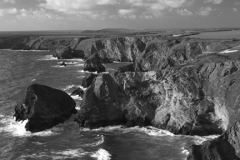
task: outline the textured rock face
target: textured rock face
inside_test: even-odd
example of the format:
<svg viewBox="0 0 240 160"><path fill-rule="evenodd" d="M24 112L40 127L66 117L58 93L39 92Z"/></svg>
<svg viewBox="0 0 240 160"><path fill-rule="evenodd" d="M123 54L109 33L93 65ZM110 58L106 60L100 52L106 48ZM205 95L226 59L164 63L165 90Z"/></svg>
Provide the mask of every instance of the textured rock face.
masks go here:
<svg viewBox="0 0 240 160"><path fill-rule="evenodd" d="M231 128L226 131L223 135L216 139L209 141L204 142L202 145L194 145L191 147L191 151L189 156L188 156L187 160L240 160L240 123L238 120Z"/></svg>
<svg viewBox="0 0 240 160"><path fill-rule="evenodd" d="M97 55L99 54L94 54L96 55L93 55L85 61L84 68L83 70L86 71L92 72L96 72L100 73L101 72L105 72L105 68L102 63L101 58Z"/></svg>
<svg viewBox="0 0 240 160"><path fill-rule="evenodd" d="M69 47L64 47L56 49L54 55L53 53L53 57L57 57L59 59L69 59L73 58L73 55L70 47L68 46Z"/></svg>
<svg viewBox="0 0 240 160"><path fill-rule="evenodd" d="M51 128L60 123L62 123L68 119L69 119L71 115L76 113L75 105L76 105L75 101L69 96L65 92L42 85L37 84L33 84L27 88L26 94L22 101L15 106L15 115L16 121L19 121L28 119L28 122L25 127L27 131L36 132L43 131L43 130Z"/></svg>
<svg viewBox="0 0 240 160"><path fill-rule="evenodd" d="M82 86L85 88L87 88L91 85L93 81L97 76L98 75L94 74L91 73L87 75L83 78L82 82Z"/></svg>
<svg viewBox="0 0 240 160"><path fill-rule="evenodd" d="M27 49L29 48L27 44L30 40L30 37L13 37L9 38L0 38L0 49L21 49L19 50Z"/></svg>
<svg viewBox="0 0 240 160"><path fill-rule="evenodd" d="M136 70L141 71L147 71L160 70L158 69L164 70L172 67L184 65L191 63L198 57L204 54L208 54L220 51L227 48L225 44L220 42L212 41L203 42L199 40L193 41L194 40L189 41L181 40L164 40L160 42L153 42L149 44L141 55L137 58L136 63Z"/></svg>
<svg viewBox="0 0 240 160"><path fill-rule="evenodd" d="M84 92L81 88L78 88L72 92L71 95L72 96L77 95L81 97L83 96Z"/></svg>
<svg viewBox="0 0 240 160"><path fill-rule="evenodd" d="M142 37L123 37L115 38L95 39L82 40L76 48L76 50L78 50L83 51L86 59L92 55L94 54L98 54L102 59L107 59L111 61L131 62L135 61L138 56L144 51L147 44L149 42L156 39L160 39L163 37L159 36L146 36Z"/></svg>
<svg viewBox="0 0 240 160"><path fill-rule="evenodd" d="M196 58L191 64L175 67L164 70L154 71L154 74L146 78L151 72L134 72L116 73L111 76L116 87L108 87L103 95L107 93L114 88L114 94L116 98L110 102L106 99L101 99L102 107L109 106L114 106L126 119L121 122L127 126L142 125L151 125L159 128L168 130L176 134L202 135L221 134L240 117L238 110L240 106L238 104L240 92L240 82L238 78L240 75L240 62L238 53L230 55L210 54ZM91 89L87 90L85 98L82 112L84 116L79 115L80 119L88 120L92 118L85 115L90 115L87 108L98 107L99 101L93 98L95 94L93 89L96 84L96 79L92 84ZM99 118L98 116L102 117L107 116L96 112L94 115ZM100 84L108 84L108 81L104 81ZM96 111L98 109L94 109L90 112Z"/></svg>
<svg viewBox="0 0 240 160"><path fill-rule="evenodd" d="M151 121L154 117L156 106L153 104L158 102L155 101L157 99L156 95L158 90L157 91L155 82L149 83L146 81L154 81L155 77L155 72L150 72L148 73L116 73L112 75L104 74L97 77L93 82L91 86L87 89L85 93L80 111L77 120L80 126L93 128L106 126L111 125L119 125L121 124L129 126L133 126L137 125L142 126L150 125Z"/></svg>

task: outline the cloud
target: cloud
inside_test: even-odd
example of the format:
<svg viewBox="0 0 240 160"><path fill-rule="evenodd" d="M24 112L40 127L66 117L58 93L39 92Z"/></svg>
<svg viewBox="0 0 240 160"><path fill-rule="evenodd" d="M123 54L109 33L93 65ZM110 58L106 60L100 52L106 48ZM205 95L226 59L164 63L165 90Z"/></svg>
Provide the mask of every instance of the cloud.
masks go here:
<svg viewBox="0 0 240 160"><path fill-rule="evenodd" d="M237 8L233 8L233 11L236 12L237 12Z"/></svg>
<svg viewBox="0 0 240 160"><path fill-rule="evenodd" d="M173 8L178 8L191 5L195 0L42 0L42 3L40 3L40 7L69 15L87 16L93 18L102 16L109 17L120 17L138 18L136 17L142 18L146 17L147 18L153 17L157 18L162 15L162 11Z"/></svg>
<svg viewBox="0 0 240 160"><path fill-rule="evenodd" d="M177 10L177 13L180 15L185 16L189 16L194 14L186 9L182 9L184 10Z"/></svg>
<svg viewBox="0 0 240 160"><path fill-rule="evenodd" d="M3 16L7 14L15 14L19 11L15 8L10 8L6 9L0 9L0 16Z"/></svg>
<svg viewBox="0 0 240 160"><path fill-rule="evenodd" d="M222 0L205 0L204 3L211 3L216 4L220 4L224 1Z"/></svg>
<svg viewBox="0 0 240 160"><path fill-rule="evenodd" d="M31 10L22 9L20 11L19 9L19 14L17 15L17 19L22 20L27 20L31 19L38 20L61 20L64 18L62 17L61 17L52 13L48 12L45 11L47 10L42 9L38 10L34 10L30 9Z"/></svg>
<svg viewBox="0 0 240 160"><path fill-rule="evenodd" d="M209 15L211 11L212 11L214 10L210 7L209 6L205 7L201 7L199 11L195 13L202 16L208 16Z"/></svg>
<svg viewBox="0 0 240 160"><path fill-rule="evenodd" d="M240 5L240 2L235 2L235 5Z"/></svg>
<svg viewBox="0 0 240 160"><path fill-rule="evenodd" d="M14 4L16 0L2 0L4 1L0 2L0 4L3 3L10 3Z"/></svg>

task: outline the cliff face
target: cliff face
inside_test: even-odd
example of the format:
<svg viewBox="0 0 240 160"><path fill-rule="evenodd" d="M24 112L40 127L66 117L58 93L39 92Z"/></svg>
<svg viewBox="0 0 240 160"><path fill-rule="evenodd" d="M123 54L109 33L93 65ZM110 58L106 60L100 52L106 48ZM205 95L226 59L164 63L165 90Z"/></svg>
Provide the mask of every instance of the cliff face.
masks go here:
<svg viewBox="0 0 240 160"><path fill-rule="evenodd" d="M140 54L144 51L147 44L151 41L162 39L162 36L140 36L136 37L127 37L96 39L88 39L80 42L76 49L77 50L84 52L85 59L86 58L87 58L94 54L97 54L104 59L108 59L112 61L131 62L135 61Z"/></svg>
<svg viewBox="0 0 240 160"><path fill-rule="evenodd" d="M116 118L119 123L129 126L142 125L151 125L159 128L168 130L176 134L205 135L220 134L227 130L240 116L238 110L240 107L238 104L240 92L239 78L240 74L239 70L240 68L239 54L222 55L218 54L211 54L196 58L191 64L169 68L164 71L160 70L149 72L128 72L122 73L118 72L108 76L111 81L106 80L100 75L92 84L88 89L82 104L82 109L78 117L80 124L86 127L93 126L97 127L109 125L107 117L114 115L115 111L110 112L108 116L106 110L115 108L120 115ZM110 125L114 124L114 118L112 118ZM97 120L103 120L104 124L101 123ZM110 96L114 93L114 98ZM102 98L98 98L100 94Z"/></svg>
<svg viewBox="0 0 240 160"><path fill-rule="evenodd" d="M157 108L153 122L153 125L159 128L166 129L174 133L179 134L203 135L220 134L224 132L228 127L232 125L234 121L238 120L239 115L238 110L240 106L238 105L239 93L240 95L239 88L240 87L238 78L240 74L239 70L240 68L240 62L228 60L224 61L218 59L214 57L215 62L206 62L188 66L181 68L172 70L167 74L163 76L161 80L163 89L162 95L163 103Z"/></svg>
<svg viewBox="0 0 240 160"><path fill-rule="evenodd" d="M187 160L240 160L240 123L238 120L231 128L226 131L223 135L216 139L209 141L204 142L202 145L194 145L191 147L191 151L189 156L188 156Z"/></svg>
<svg viewBox="0 0 240 160"><path fill-rule="evenodd" d="M218 52L227 48L227 46L223 43L215 41L210 41L192 40L188 41L184 40L165 40L161 42L153 42L148 44L148 45L142 54L137 58L136 63L136 70L141 71L166 70L165 69L178 66L185 65L189 63L191 63L198 57L205 54L209 54Z"/></svg>

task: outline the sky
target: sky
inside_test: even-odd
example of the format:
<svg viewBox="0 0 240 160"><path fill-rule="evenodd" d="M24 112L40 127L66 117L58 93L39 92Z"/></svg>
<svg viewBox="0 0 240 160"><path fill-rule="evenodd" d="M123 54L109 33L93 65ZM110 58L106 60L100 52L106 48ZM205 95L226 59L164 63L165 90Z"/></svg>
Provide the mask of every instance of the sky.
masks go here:
<svg viewBox="0 0 240 160"><path fill-rule="evenodd" d="M240 27L240 0L0 0L0 31L22 31L45 30L94 30L106 28L117 28L140 29L161 29L184 28L213 28Z"/></svg>

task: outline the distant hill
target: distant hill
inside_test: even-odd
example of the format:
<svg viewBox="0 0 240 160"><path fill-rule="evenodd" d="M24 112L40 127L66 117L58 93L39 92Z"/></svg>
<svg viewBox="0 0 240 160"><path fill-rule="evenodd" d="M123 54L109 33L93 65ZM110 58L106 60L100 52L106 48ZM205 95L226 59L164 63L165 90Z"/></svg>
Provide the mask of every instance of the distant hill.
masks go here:
<svg viewBox="0 0 240 160"><path fill-rule="evenodd" d="M119 28L105 28L107 29L95 30L86 30L81 33L96 33L94 34L99 33L106 33L104 34L108 33L112 33L110 34L117 33L115 34L120 33L127 33L138 32L138 30L131 29Z"/></svg>

